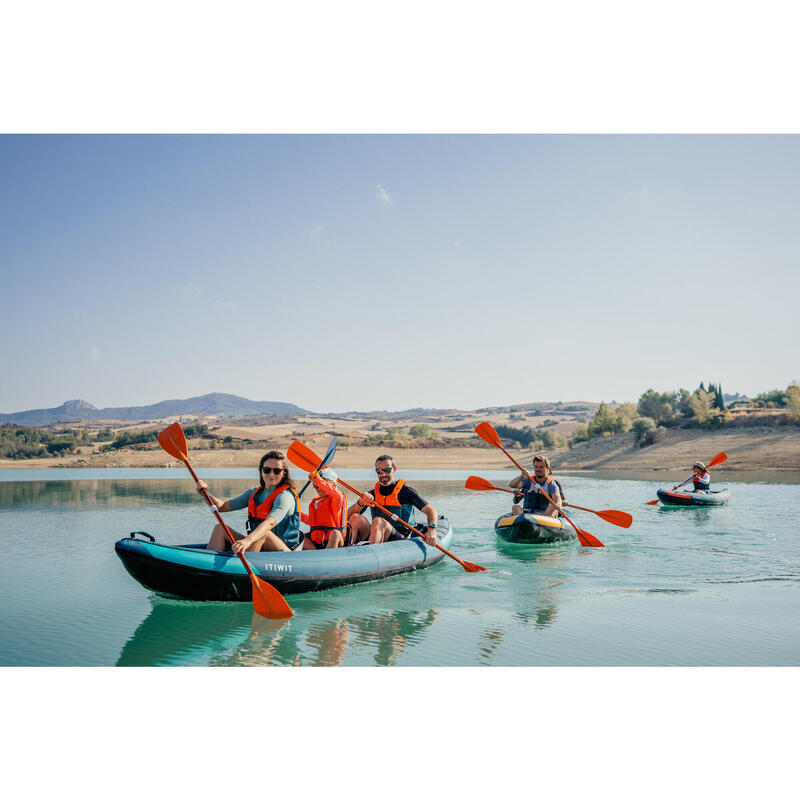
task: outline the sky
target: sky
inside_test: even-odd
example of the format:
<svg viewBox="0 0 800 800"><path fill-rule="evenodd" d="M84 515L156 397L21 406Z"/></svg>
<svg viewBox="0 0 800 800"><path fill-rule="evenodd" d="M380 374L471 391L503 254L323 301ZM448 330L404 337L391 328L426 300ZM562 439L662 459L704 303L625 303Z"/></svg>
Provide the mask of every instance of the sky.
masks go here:
<svg viewBox="0 0 800 800"><path fill-rule="evenodd" d="M752 395L799 379L796 300L800 285L800 137L788 135L7 135L0 137L0 290L4 299L0 335L6 377L0 390L0 412L49 407L80 397L99 407L137 405L217 391L294 404L317 412L428 407L467 409L539 401L633 401L648 387L663 391L713 381L728 391Z"/></svg>

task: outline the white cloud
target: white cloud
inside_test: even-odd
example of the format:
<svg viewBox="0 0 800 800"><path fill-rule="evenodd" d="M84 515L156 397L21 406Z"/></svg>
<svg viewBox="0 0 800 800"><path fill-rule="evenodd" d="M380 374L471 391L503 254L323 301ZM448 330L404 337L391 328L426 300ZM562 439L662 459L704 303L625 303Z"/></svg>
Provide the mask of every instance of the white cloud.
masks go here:
<svg viewBox="0 0 800 800"><path fill-rule="evenodd" d="M379 183L377 189L377 198L380 203L385 206L391 205L393 201L392 197L388 193Z"/></svg>
<svg viewBox="0 0 800 800"><path fill-rule="evenodd" d="M199 287L193 283L189 282L186 287L184 291L185 295L200 295L201 291Z"/></svg>
<svg viewBox="0 0 800 800"><path fill-rule="evenodd" d="M312 238L319 237L323 232L323 225L316 225L311 229L310 234Z"/></svg>
<svg viewBox="0 0 800 800"><path fill-rule="evenodd" d="M231 300L227 300L222 302L222 306L228 310L233 311L236 309L236 302Z"/></svg>
<svg viewBox="0 0 800 800"><path fill-rule="evenodd" d="M91 345L89 349L89 359L95 361L100 360L101 356L99 348L95 345Z"/></svg>

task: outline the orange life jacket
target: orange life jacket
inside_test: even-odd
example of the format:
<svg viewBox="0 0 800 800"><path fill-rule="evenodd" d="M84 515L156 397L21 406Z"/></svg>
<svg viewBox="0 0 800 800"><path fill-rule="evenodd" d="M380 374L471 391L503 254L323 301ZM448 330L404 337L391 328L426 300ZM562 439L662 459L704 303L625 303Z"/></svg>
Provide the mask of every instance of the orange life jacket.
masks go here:
<svg viewBox="0 0 800 800"><path fill-rule="evenodd" d="M308 522L310 529L309 537L317 545L323 544L329 539L331 531L338 530L344 533L346 524L347 501L345 495L337 489L334 494L317 496L309 503Z"/></svg>
<svg viewBox="0 0 800 800"><path fill-rule="evenodd" d="M376 482L373 492L376 505L377 505L398 516L405 522L413 521L413 515L414 507L408 504L404 505L400 503L399 494L405 483L404 479L399 479L395 484L393 490L390 495L384 497L380 492L380 483ZM379 511L372 511L373 519L377 517L385 519L395 526L398 529L405 528L400 524L395 522Z"/></svg>
<svg viewBox="0 0 800 800"><path fill-rule="evenodd" d="M293 487L286 485L281 485L267 495L263 502L256 505L255 498L264 491L260 488L253 492L248 501L248 530L252 531L264 520L268 518L275 500L283 491L288 490L295 496L296 508L293 514L288 514L273 528L273 532L287 543L291 547L296 546L300 540L300 530L299 526L301 509L300 499Z"/></svg>

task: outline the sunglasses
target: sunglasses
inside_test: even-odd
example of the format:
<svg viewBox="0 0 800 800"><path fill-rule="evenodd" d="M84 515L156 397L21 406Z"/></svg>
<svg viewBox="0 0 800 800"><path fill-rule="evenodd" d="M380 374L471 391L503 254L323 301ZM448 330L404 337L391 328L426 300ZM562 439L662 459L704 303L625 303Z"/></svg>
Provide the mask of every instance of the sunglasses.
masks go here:
<svg viewBox="0 0 800 800"><path fill-rule="evenodd" d="M282 468L275 468L263 467L261 471L268 476L271 473L277 475L281 474L285 470Z"/></svg>
<svg viewBox="0 0 800 800"><path fill-rule="evenodd" d="M376 468L375 470L377 474L389 474L393 471L394 467L390 468Z"/></svg>

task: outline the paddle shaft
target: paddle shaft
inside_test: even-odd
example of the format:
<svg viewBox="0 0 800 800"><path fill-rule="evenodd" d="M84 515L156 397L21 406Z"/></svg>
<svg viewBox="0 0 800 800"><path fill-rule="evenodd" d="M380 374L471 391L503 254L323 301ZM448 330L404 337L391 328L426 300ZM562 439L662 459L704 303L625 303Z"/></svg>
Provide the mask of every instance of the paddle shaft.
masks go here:
<svg viewBox="0 0 800 800"><path fill-rule="evenodd" d="M334 437L325 455L317 468L318 473L324 466L330 465L327 463L332 459L336 449L336 437ZM298 497L301 497L311 482L308 479L304 485L298 493Z"/></svg>
<svg viewBox="0 0 800 800"><path fill-rule="evenodd" d="M201 488L201 493L206 502L213 512L216 518L224 530L232 545L237 541L224 521L206 489ZM237 553L237 554L252 579L258 579L242 552ZM189 471L195 482L199 485L199 479L188 460L181 459Z"/></svg>

